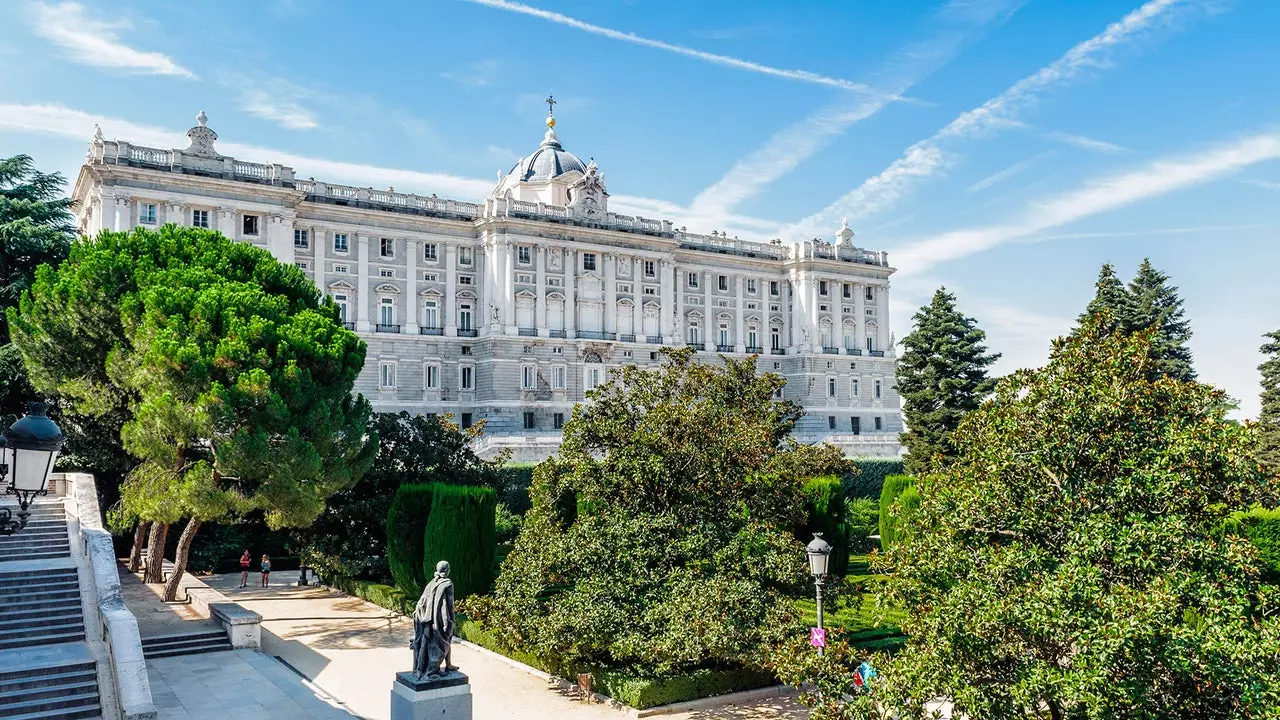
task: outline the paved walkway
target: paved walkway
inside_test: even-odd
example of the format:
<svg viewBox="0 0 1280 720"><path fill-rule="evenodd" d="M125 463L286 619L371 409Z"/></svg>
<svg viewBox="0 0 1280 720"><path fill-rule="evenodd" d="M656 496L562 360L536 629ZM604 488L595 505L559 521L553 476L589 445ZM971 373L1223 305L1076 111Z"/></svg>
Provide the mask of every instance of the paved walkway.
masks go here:
<svg viewBox="0 0 1280 720"><path fill-rule="evenodd" d="M191 605L184 602L166 603L162 600L164 584L147 585L142 582L139 575L129 572L124 564L118 562L117 567L123 600L138 622L140 636L144 638L221 628L219 625L201 616ZM185 600L185 594L180 594Z"/></svg>
<svg viewBox="0 0 1280 720"><path fill-rule="evenodd" d="M395 673L412 666L408 645L413 630L410 621L365 601L323 588L280 584L264 590L258 586L240 589L237 574L202 578L233 601L262 615L262 652L281 658L352 712L370 720L388 720L391 683ZM467 646L454 645L453 660L472 680L476 720L616 720L625 716L610 707L573 698L556 686ZM803 708L788 698L775 698L745 705L667 716L673 720L795 720L808 717Z"/></svg>
<svg viewBox="0 0 1280 720"><path fill-rule="evenodd" d="M147 662L152 694L160 720L308 720L315 718L330 720L351 720L352 716L276 659L251 650L235 650L221 652L153 659Z"/></svg>

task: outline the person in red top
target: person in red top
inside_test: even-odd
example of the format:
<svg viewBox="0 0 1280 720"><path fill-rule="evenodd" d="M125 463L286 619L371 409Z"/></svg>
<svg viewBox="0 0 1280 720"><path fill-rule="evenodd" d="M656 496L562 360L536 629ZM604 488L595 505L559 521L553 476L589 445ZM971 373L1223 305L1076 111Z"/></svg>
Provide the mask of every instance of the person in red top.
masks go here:
<svg viewBox="0 0 1280 720"><path fill-rule="evenodd" d="M247 578L251 563L251 556L249 550L245 549L240 559L240 565L242 573L240 588L245 588L247 585Z"/></svg>

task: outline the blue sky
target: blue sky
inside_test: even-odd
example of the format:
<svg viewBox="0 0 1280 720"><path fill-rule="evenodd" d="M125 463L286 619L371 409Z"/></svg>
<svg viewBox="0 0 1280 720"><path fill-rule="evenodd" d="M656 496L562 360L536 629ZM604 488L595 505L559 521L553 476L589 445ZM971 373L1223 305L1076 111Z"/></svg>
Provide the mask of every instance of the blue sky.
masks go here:
<svg viewBox="0 0 1280 720"><path fill-rule="evenodd" d="M182 135L203 108L225 154L292 165L301 176L474 200L484 196L497 175L540 141L547 92L555 92L559 134L566 147L605 170L613 209L757 239L831 237L847 217L860 246L888 250L894 267L893 324L899 338L910 329L910 315L941 284L956 292L962 310L977 317L1001 359L998 372L1043 364L1051 337L1066 332L1091 296L1099 265L1110 261L1127 279L1145 256L1180 286L1195 333L1192 345L1200 376L1241 400L1243 417L1257 416L1261 333L1280 328L1280 74L1280 3L1269 0L869 0L826 2L602 0L444 0L355 4L336 0L224 0L218 4L13 0L0 5L0 156L24 152L73 179L96 121L107 136L164 147L185 147Z"/></svg>

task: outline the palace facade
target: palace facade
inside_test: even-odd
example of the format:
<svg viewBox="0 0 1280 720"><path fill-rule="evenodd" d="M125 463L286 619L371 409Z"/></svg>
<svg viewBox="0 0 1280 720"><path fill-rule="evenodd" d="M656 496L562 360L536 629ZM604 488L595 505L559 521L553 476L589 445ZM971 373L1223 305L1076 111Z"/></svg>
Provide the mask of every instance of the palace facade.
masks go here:
<svg viewBox="0 0 1280 720"><path fill-rule="evenodd" d="M486 420L480 451L488 456L510 447L516 460L537 460L554 453L573 406L620 364L658 365L662 346L690 346L708 363L721 356L754 357L760 369L786 377L785 395L807 411L794 433L803 442L830 441L852 456L897 455L902 427L889 316L889 267L887 253L854 247L852 231L842 226L833 240L747 242L716 232L697 234L668 221L610 213L603 172L563 148L549 115L543 143L511 169L482 204L298 178L291 167L247 162L219 154L203 111L185 149L149 148L95 134L74 189L81 234L174 224L209 228L262 248L302 269L340 308L344 320L368 345L367 361L356 387L378 410L452 414L464 426Z"/></svg>

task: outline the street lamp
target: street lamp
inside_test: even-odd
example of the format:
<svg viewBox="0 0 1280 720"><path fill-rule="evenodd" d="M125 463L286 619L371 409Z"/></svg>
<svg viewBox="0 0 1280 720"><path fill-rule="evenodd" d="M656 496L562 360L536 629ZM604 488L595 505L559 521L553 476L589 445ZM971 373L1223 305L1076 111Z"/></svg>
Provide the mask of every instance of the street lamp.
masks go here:
<svg viewBox="0 0 1280 720"><path fill-rule="evenodd" d="M833 549L831 545L822 539L822 533L814 533L814 538L807 546L806 550L810 566L811 574L814 576L817 602L816 609L817 630L823 630L823 615L822 598L823 584L828 572L830 556ZM818 646L818 653L822 655L822 647Z"/></svg>
<svg viewBox="0 0 1280 720"><path fill-rule="evenodd" d="M31 401L26 415L18 420L0 436L0 448L4 449L0 461L0 474L8 483L5 493L18 496L19 505L18 520L14 520L10 508L0 508L0 534L9 535L26 526L30 514L29 507L33 498L47 494L47 483L57 456L65 441L65 436L54 422L47 417L45 403Z"/></svg>

